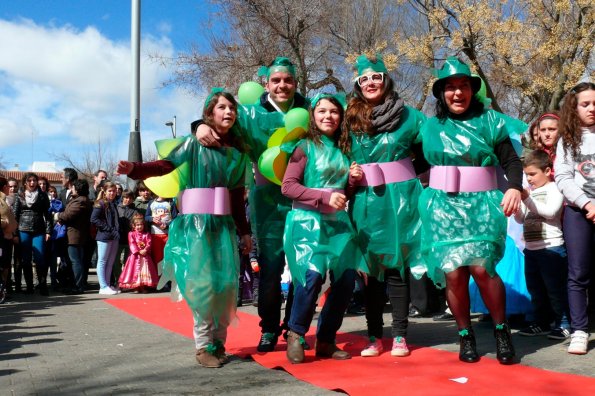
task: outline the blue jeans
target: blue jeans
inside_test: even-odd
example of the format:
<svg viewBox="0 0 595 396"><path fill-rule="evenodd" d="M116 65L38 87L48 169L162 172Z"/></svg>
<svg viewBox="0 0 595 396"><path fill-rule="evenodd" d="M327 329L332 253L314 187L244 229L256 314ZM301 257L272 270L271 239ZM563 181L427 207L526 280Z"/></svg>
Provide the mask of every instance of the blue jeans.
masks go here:
<svg viewBox="0 0 595 396"><path fill-rule="evenodd" d="M318 325L316 336L317 340L328 343L334 343L337 332L342 324L343 318L353 292L356 274L355 270L346 270L339 279L335 279L332 271L330 272L331 288L324 306L319 316ZM308 331L314 315L317 299L324 281L324 276L315 271L308 270L306 274L306 285L302 286L299 282L294 283L294 298L289 323L289 328L294 332L301 335L305 335Z"/></svg>
<svg viewBox="0 0 595 396"><path fill-rule="evenodd" d="M525 274L528 291L531 295L531 301L535 311L535 322L542 327L547 329L552 321L556 322L554 327L570 328L567 287L568 267L566 249L564 245L536 250L524 249L525 259Z"/></svg>
<svg viewBox="0 0 595 396"><path fill-rule="evenodd" d="M97 273L99 284L101 289L109 287L109 283L113 266L115 261L119 243L118 240L111 240L109 241L97 241Z"/></svg>
<svg viewBox="0 0 595 396"><path fill-rule="evenodd" d="M21 263L27 284L28 289L33 286L29 284L28 276L32 280L32 257L36 264L38 280L45 283L47 275L47 267L44 254L45 250L45 233L38 234L34 234L30 232L26 232L20 231Z"/></svg>
<svg viewBox="0 0 595 396"><path fill-rule="evenodd" d="M85 287L85 249L84 245L68 245L68 254L71 262L74 275L74 280L75 284L74 288L79 291L84 291Z"/></svg>

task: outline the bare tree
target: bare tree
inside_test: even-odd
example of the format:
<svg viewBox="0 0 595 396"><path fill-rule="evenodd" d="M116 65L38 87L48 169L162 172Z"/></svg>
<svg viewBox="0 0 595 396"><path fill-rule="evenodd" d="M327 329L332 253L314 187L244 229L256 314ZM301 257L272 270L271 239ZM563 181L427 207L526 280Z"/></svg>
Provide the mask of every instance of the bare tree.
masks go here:
<svg viewBox="0 0 595 396"><path fill-rule="evenodd" d="M106 171L110 180L114 177L118 161L114 152L108 149L102 144L101 139L98 139L97 144L87 150L73 154L64 152L57 154L52 154L53 158L58 161L65 163L70 167L76 170L80 177L91 180L96 172L101 169Z"/></svg>

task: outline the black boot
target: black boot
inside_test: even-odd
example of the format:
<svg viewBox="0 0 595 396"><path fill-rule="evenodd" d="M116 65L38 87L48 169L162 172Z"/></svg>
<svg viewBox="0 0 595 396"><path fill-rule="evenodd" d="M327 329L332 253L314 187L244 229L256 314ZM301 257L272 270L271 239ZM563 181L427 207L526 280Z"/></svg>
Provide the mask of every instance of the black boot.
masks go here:
<svg viewBox="0 0 595 396"><path fill-rule="evenodd" d="M496 339L497 349L497 360L502 364L506 365L513 364L515 359L515 354L514 347L512 343L511 335L509 326L505 323L495 325L494 334Z"/></svg>
<svg viewBox="0 0 595 396"><path fill-rule="evenodd" d="M478 362L480 358L477 352L476 347L476 342L474 334L472 327L468 327L459 331L460 341L460 347L459 360L463 362L470 363Z"/></svg>

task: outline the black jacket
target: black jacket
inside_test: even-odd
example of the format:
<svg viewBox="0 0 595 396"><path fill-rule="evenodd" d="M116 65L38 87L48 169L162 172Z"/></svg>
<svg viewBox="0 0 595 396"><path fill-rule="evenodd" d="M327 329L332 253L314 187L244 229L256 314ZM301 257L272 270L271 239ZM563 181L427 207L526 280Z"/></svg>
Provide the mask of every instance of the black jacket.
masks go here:
<svg viewBox="0 0 595 396"><path fill-rule="evenodd" d="M24 192L18 194L13 204L13 212L17 221L19 224L18 231L29 232L35 234L51 234L53 223L52 219L49 213L50 202L48 196L39 189L36 200L31 207L27 206Z"/></svg>

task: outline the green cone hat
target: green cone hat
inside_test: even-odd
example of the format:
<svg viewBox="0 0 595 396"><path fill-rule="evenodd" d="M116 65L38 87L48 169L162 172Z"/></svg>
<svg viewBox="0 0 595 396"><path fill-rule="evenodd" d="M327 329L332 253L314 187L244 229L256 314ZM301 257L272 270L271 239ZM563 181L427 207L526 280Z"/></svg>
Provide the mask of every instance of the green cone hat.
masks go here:
<svg viewBox="0 0 595 396"><path fill-rule="evenodd" d="M481 86L481 78L472 75L469 66L455 57L448 57L441 68L434 71L434 73L437 78L433 85L432 90L434 97L439 98L445 82L449 77L467 77L470 79L472 88L474 94L478 92Z"/></svg>

